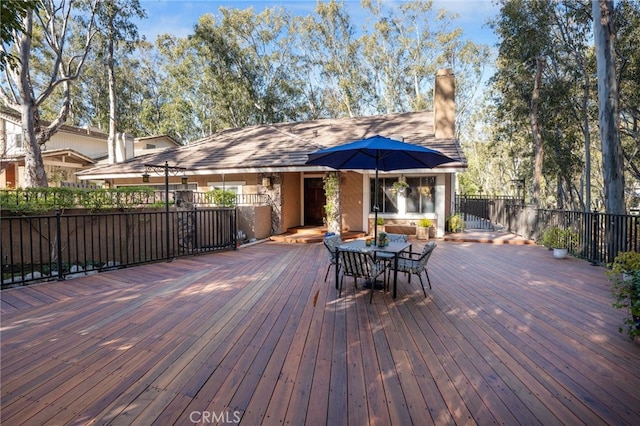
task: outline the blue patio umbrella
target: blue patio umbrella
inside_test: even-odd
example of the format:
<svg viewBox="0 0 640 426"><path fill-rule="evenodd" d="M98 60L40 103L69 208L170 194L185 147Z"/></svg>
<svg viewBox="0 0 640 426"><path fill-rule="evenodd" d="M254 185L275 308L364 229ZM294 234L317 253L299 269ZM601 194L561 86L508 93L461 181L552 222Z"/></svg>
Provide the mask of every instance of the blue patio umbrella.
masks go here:
<svg viewBox="0 0 640 426"><path fill-rule="evenodd" d="M375 170L374 213L376 224L379 209L378 202L378 188L379 184L378 175L378 170L387 171L409 169L433 168L439 165L456 161L436 150L376 135L371 137L359 140L346 144L325 149L311 153L306 164L326 166L336 169L359 170ZM374 238L377 242L377 227L374 225Z"/></svg>

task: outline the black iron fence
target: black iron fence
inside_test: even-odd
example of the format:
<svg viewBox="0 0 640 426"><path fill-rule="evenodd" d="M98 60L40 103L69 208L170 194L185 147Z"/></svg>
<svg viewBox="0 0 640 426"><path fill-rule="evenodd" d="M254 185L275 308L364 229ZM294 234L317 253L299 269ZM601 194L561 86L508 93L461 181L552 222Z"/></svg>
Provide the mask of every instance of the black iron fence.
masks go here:
<svg viewBox="0 0 640 426"><path fill-rule="evenodd" d="M217 194L210 192L193 192L193 199L194 203L201 206L208 205L222 205L229 201L227 204L232 204L237 206L241 206L245 205L254 206L267 205L271 204L271 200L269 194L258 194L254 193L246 194L234 194L230 197L216 196Z"/></svg>
<svg viewBox="0 0 640 426"><path fill-rule="evenodd" d="M523 204L522 200L512 197L472 197L456 195L454 208L456 213L461 214L466 221L470 221L474 225L491 229L502 229L539 242L548 228L557 227L573 230L579 236L569 248L571 254L598 264L610 264L620 251L640 251L640 215L614 215L603 213L540 209Z"/></svg>
<svg viewBox="0 0 640 426"><path fill-rule="evenodd" d="M496 210L501 208L506 205L520 205L524 202L520 198L509 196L500 196L488 197L468 195L462 195L456 194L454 204L454 212L462 217L468 228L481 229L493 229L494 227L492 220Z"/></svg>
<svg viewBox="0 0 640 426"><path fill-rule="evenodd" d="M55 279L62 280L70 275L83 274L191 255L225 249L236 248L237 240L237 216L235 208L200 208L195 210L171 211L167 222L165 210L99 213L61 214L58 210L55 214L32 216L3 216L0 220L0 257L2 264L2 288L35 281Z"/></svg>
<svg viewBox="0 0 640 426"><path fill-rule="evenodd" d="M530 206L506 205L498 220L505 224L507 230L514 233L537 241L541 239L546 229L557 226L563 229L570 229L577 233L578 239L568 248L571 254L598 264L610 264L620 251L640 251L640 216L634 215L615 215L597 212L587 212L556 210L537 209Z"/></svg>
<svg viewBox="0 0 640 426"><path fill-rule="evenodd" d="M121 208L148 207L160 207L168 203L173 206L176 191L172 191L167 201L165 191L153 189L149 187L124 187L109 189L64 186L64 188L30 188L26 190L12 190L0 189L0 205L5 210L21 212L40 212L52 209L87 208L95 210ZM261 205L269 205L271 200L268 194L235 194L231 192L220 191L200 192L192 191L194 204L202 206L230 207L244 205L256 206Z"/></svg>

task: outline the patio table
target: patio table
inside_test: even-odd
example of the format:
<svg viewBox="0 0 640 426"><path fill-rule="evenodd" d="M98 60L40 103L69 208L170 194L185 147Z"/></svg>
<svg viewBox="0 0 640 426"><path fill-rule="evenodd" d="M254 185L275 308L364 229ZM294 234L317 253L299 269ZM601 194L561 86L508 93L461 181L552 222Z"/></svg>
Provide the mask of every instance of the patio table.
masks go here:
<svg viewBox="0 0 640 426"><path fill-rule="evenodd" d="M338 247L338 251L346 249L356 249L363 252L384 253L392 255L394 264L393 298L396 298L397 294L397 267L399 254L410 248L412 244L407 242L390 242L387 246L381 247L374 244L367 246L365 240L356 240L348 242L342 244ZM339 277L338 268L336 268L336 280L335 284L337 289L339 284ZM385 260L391 257L384 256Z"/></svg>

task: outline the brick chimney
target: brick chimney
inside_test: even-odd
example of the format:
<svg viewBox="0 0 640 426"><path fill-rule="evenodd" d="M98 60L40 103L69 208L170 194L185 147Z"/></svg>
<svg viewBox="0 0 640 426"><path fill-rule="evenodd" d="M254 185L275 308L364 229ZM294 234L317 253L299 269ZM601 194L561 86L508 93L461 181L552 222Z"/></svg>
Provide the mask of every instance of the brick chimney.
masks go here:
<svg viewBox="0 0 640 426"><path fill-rule="evenodd" d="M455 81L452 69L448 68L438 70L436 74L434 89L434 119L435 137L438 139L451 139L455 138Z"/></svg>

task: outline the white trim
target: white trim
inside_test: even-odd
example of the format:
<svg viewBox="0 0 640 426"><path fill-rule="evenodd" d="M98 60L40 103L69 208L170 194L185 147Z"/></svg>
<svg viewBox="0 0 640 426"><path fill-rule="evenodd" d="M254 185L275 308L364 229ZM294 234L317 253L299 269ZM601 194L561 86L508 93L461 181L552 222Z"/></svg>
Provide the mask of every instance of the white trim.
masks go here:
<svg viewBox="0 0 640 426"><path fill-rule="evenodd" d="M293 166L289 167L263 167L222 169L209 169L187 170L187 176L221 175L221 173L230 174L253 173L269 173L292 172L309 174L310 173L321 173L338 170L332 168L320 166ZM466 167L449 167L447 168L423 169L411 169L388 172L379 171L379 175L388 174L408 173L419 174L437 174L462 172L466 171ZM141 177L145 170L136 172L120 173L109 173L83 174L77 179L84 180L112 179ZM362 174L374 174L375 171L350 169L341 170L338 171L345 172L351 171Z"/></svg>
<svg viewBox="0 0 640 426"><path fill-rule="evenodd" d="M435 209L434 213L406 213L406 200L401 199L398 203L398 213L388 213L378 212L378 218L392 219L396 218L401 219L415 219L416 221L422 218L437 219L437 225L436 232L438 237L443 237L445 230L445 206L446 174L433 172L425 173L417 173L413 171L401 170L396 171L384 172L379 172L379 177L398 177L402 175L406 177L426 177L435 176L436 180L435 185ZM363 207L362 211L363 225L366 231L369 219L376 215L368 210L371 203L370 179L375 177L375 171L367 171L363 180Z"/></svg>

